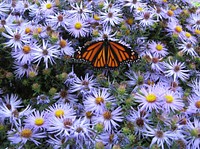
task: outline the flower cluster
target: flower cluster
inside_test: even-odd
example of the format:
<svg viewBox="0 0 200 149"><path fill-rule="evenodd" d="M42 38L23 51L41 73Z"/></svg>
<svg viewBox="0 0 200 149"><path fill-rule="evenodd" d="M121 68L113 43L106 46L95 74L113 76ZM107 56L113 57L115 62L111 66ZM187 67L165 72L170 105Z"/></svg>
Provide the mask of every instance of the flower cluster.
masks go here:
<svg viewBox="0 0 200 149"><path fill-rule="evenodd" d="M163 149L170 148L200 149L200 45L200 8L189 0L87 0L36 0L32 1L24 0L1 0L0 5L0 42L0 132L0 140L2 148L67 148L88 149L92 148L101 149L130 148L159 148ZM110 41L119 42L137 52L140 58L137 62L131 64L126 63L113 70L107 69L95 70L89 64L78 60L74 57L75 53L91 41L101 41L106 38Z"/></svg>

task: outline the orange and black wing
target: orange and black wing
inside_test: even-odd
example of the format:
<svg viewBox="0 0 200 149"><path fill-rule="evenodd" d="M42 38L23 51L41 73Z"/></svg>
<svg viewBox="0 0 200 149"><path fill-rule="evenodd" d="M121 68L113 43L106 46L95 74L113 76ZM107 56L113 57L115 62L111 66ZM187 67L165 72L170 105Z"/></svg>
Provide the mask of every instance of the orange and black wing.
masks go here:
<svg viewBox="0 0 200 149"><path fill-rule="evenodd" d="M138 57L137 53L134 52L129 48L120 43L112 41L104 40L105 41L101 41L95 42L83 48L76 56L77 59L82 59L91 62L92 66L96 68L115 68L119 66L122 62L128 62L135 61Z"/></svg>
<svg viewBox="0 0 200 149"><path fill-rule="evenodd" d="M107 60L107 66L111 68L115 68L119 66L121 63L126 62L132 62L137 60L138 58L138 54L135 52L131 50L131 49L120 43L112 41L110 41L109 40L108 45L107 52L108 50Z"/></svg>
<svg viewBox="0 0 200 149"><path fill-rule="evenodd" d="M74 56L78 59L80 59L85 60L91 62L92 66L98 68L102 68L106 66L105 51L106 49L104 41L97 41L99 42L95 42L88 45L82 48L77 55Z"/></svg>

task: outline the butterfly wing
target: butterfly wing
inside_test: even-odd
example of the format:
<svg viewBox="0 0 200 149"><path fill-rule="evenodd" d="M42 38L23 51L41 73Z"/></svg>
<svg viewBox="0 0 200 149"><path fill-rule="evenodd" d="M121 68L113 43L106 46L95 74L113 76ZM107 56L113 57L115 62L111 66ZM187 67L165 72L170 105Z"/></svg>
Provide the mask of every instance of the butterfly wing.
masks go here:
<svg viewBox="0 0 200 149"><path fill-rule="evenodd" d="M104 41L97 41L99 42L95 42L88 45L81 49L81 51L77 54L76 58L85 60L91 62L91 64L94 66L92 67L100 68L104 68L106 65L106 56L105 58L106 52L105 54L106 47Z"/></svg>
<svg viewBox="0 0 200 149"><path fill-rule="evenodd" d="M118 67L121 63L126 62L130 62L134 61L138 59L138 55L129 48L122 44L117 42L108 40L103 40L105 41L100 41L92 43L83 48L80 52L76 57L76 58L85 60L91 62L92 66L96 68L103 68L107 67L110 68L114 68Z"/></svg>
<svg viewBox="0 0 200 149"><path fill-rule="evenodd" d="M126 62L132 62L138 59L138 55L137 53L133 51L129 48L122 44L114 41L109 41L108 43L108 47L107 51L108 49L107 62L107 66L111 68L115 68L119 66L121 63Z"/></svg>

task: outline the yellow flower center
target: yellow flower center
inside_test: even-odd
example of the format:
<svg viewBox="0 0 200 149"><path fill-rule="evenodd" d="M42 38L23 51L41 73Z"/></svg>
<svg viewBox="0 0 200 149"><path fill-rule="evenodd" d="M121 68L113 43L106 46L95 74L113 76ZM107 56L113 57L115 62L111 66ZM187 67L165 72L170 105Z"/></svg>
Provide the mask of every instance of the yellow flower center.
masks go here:
<svg viewBox="0 0 200 149"><path fill-rule="evenodd" d="M98 104L104 103L104 99L102 97L98 97L95 99L95 103Z"/></svg>
<svg viewBox="0 0 200 149"><path fill-rule="evenodd" d="M200 30L197 29L193 32L195 32L195 34L200 35Z"/></svg>
<svg viewBox="0 0 200 149"><path fill-rule="evenodd" d="M171 17L172 15L173 17L174 13L172 10L168 10L167 13L167 15Z"/></svg>
<svg viewBox="0 0 200 149"><path fill-rule="evenodd" d="M62 109L57 109L55 112L55 116L57 117L61 117L64 116L64 110Z"/></svg>
<svg viewBox="0 0 200 149"><path fill-rule="evenodd" d="M185 35L188 39L189 38L191 37L191 34L188 32L186 32Z"/></svg>
<svg viewBox="0 0 200 149"><path fill-rule="evenodd" d="M37 30L38 33L41 33L42 32L42 28L40 27L38 27Z"/></svg>
<svg viewBox="0 0 200 149"><path fill-rule="evenodd" d="M151 103L155 102L157 97L156 96L155 94L151 93L146 96L146 100L150 103Z"/></svg>
<svg viewBox="0 0 200 149"><path fill-rule="evenodd" d="M198 100L195 104L196 108L200 109L200 100Z"/></svg>
<svg viewBox="0 0 200 149"><path fill-rule="evenodd" d="M26 45L24 46L23 47L23 51L26 55L27 54L29 53L31 49L30 46Z"/></svg>
<svg viewBox="0 0 200 149"><path fill-rule="evenodd" d="M30 138L32 135L32 130L28 129L23 129L21 132L21 136L25 138Z"/></svg>
<svg viewBox="0 0 200 149"><path fill-rule="evenodd" d="M35 120L35 125L40 126L44 124L44 119L41 117L37 118Z"/></svg>
<svg viewBox="0 0 200 149"><path fill-rule="evenodd" d="M80 22L76 22L78 23L75 23L75 29L76 29L78 30L82 28L82 24Z"/></svg>
<svg viewBox="0 0 200 149"><path fill-rule="evenodd" d="M53 4L50 3L46 4L46 8L49 9L53 8L52 7L52 5Z"/></svg>
<svg viewBox="0 0 200 149"><path fill-rule="evenodd" d="M31 32L31 30L28 26L25 30L26 35L27 34Z"/></svg>
<svg viewBox="0 0 200 149"><path fill-rule="evenodd" d="M160 51L164 48L163 47L161 44L157 44L156 47L157 50Z"/></svg>
<svg viewBox="0 0 200 149"><path fill-rule="evenodd" d="M182 32L182 27L180 26L176 26L175 29L175 31L179 33Z"/></svg>
<svg viewBox="0 0 200 149"><path fill-rule="evenodd" d="M174 101L174 97L171 95L166 95L164 96L165 98L167 103L172 103Z"/></svg>
<svg viewBox="0 0 200 149"><path fill-rule="evenodd" d="M99 21L100 19L99 15L95 14L94 14L93 18L95 19L93 20Z"/></svg>
<svg viewBox="0 0 200 149"><path fill-rule="evenodd" d="M138 7L137 10L139 11L143 11L143 8L142 7Z"/></svg>
<svg viewBox="0 0 200 149"><path fill-rule="evenodd" d="M166 0L161 0L166 3L168 1Z"/></svg>
<svg viewBox="0 0 200 149"><path fill-rule="evenodd" d="M67 43L65 40L61 40L60 43L59 43L61 48L62 48L66 47Z"/></svg>

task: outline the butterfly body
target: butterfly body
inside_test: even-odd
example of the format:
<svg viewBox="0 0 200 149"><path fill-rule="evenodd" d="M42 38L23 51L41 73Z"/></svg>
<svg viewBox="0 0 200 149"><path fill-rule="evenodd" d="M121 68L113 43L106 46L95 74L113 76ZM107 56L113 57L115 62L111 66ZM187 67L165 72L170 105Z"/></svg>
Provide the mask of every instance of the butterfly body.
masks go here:
<svg viewBox="0 0 200 149"><path fill-rule="evenodd" d="M138 59L138 54L126 46L121 43L114 41L109 40L106 38L105 40L101 41L97 41L90 44L82 48L75 56L78 59L80 59L88 61L92 64L93 67L98 68L117 68L121 63L128 62L132 62Z"/></svg>

